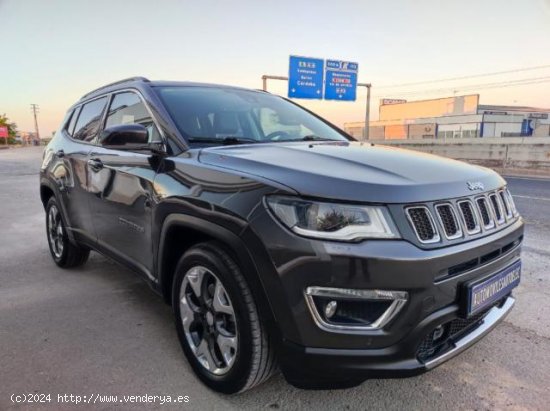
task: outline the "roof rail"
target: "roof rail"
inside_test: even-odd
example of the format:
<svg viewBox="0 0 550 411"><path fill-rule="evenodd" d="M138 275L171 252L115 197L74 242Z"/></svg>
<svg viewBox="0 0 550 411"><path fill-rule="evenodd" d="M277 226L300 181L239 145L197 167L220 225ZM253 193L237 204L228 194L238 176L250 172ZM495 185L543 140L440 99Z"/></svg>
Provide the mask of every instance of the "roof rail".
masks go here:
<svg viewBox="0 0 550 411"><path fill-rule="evenodd" d="M132 77L124 79L104 85L89 92L82 96L81 99L83 99L88 96L98 91L115 85L132 81L137 81L150 82L150 80L144 77L140 76L135 76L137 77Z"/></svg>

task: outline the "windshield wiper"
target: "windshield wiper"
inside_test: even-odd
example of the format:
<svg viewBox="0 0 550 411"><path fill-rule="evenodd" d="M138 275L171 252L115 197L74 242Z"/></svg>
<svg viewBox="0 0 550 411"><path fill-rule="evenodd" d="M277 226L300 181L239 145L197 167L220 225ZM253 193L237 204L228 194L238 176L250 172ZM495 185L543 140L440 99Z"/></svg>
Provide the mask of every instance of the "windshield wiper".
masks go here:
<svg viewBox="0 0 550 411"><path fill-rule="evenodd" d="M339 140L321 137L316 135L311 134L313 135L307 135L301 138L284 139L273 141L274 142L282 142L311 141L339 141Z"/></svg>
<svg viewBox="0 0 550 411"><path fill-rule="evenodd" d="M201 143L214 144L231 145L240 144L257 143L258 141L250 138L230 136L221 138L209 137L191 137L187 140L192 143Z"/></svg>
<svg viewBox="0 0 550 411"><path fill-rule="evenodd" d="M312 135L307 135L302 138L301 139L301 140L306 141L332 141L335 139L330 139L326 138L311 134Z"/></svg>

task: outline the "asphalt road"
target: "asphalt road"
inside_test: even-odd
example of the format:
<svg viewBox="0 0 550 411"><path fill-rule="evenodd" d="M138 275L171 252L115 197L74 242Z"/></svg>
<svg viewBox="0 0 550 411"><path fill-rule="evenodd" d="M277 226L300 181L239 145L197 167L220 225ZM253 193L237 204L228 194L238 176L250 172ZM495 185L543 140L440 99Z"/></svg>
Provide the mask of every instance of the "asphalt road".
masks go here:
<svg viewBox="0 0 550 411"><path fill-rule="evenodd" d="M84 267L70 271L57 268L50 258L44 228L44 213L39 199L37 173L41 156L40 148L0 150L0 409L114 409L113 404L79 405L58 403L58 394L89 395L189 395L189 402L180 404L116 404L116 409L361 409L549 409L550 398L550 180L507 178L519 209L527 222L522 283L516 291L517 305L508 318L475 347L427 374L405 380L370 380L353 389L329 391L302 391L287 385L282 376L277 376L258 388L238 396L223 396L208 390L193 375L178 344L170 308L130 271L95 253ZM51 394L51 404L13 404L10 399L11 394Z"/></svg>

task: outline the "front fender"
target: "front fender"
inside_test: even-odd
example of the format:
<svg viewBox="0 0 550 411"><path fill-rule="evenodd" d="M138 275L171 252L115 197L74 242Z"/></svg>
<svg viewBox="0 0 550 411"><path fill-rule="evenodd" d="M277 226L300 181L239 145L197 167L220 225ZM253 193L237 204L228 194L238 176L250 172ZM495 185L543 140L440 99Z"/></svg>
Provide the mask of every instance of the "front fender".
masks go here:
<svg viewBox="0 0 550 411"><path fill-rule="evenodd" d="M165 219L161 229L157 265L158 281L157 285L166 302L170 304L173 273L166 260L169 246L168 241L170 230L177 228L187 229L193 232L199 232L207 237L218 241L224 245L229 253L235 258L250 288L262 319L268 327L270 335L279 337L280 333L270 299L251 252L240 237L226 228L206 220L193 216L175 213L168 215Z"/></svg>

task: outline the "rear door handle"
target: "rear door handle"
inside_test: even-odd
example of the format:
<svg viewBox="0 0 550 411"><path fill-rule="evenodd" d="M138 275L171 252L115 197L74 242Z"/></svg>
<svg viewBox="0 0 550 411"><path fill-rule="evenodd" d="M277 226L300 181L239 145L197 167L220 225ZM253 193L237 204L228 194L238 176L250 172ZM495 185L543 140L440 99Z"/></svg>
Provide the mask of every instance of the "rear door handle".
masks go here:
<svg viewBox="0 0 550 411"><path fill-rule="evenodd" d="M96 158L94 158L89 160L88 159L87 165L94 171L99 171L103 168L103 164L101 160Z"/></svg>

